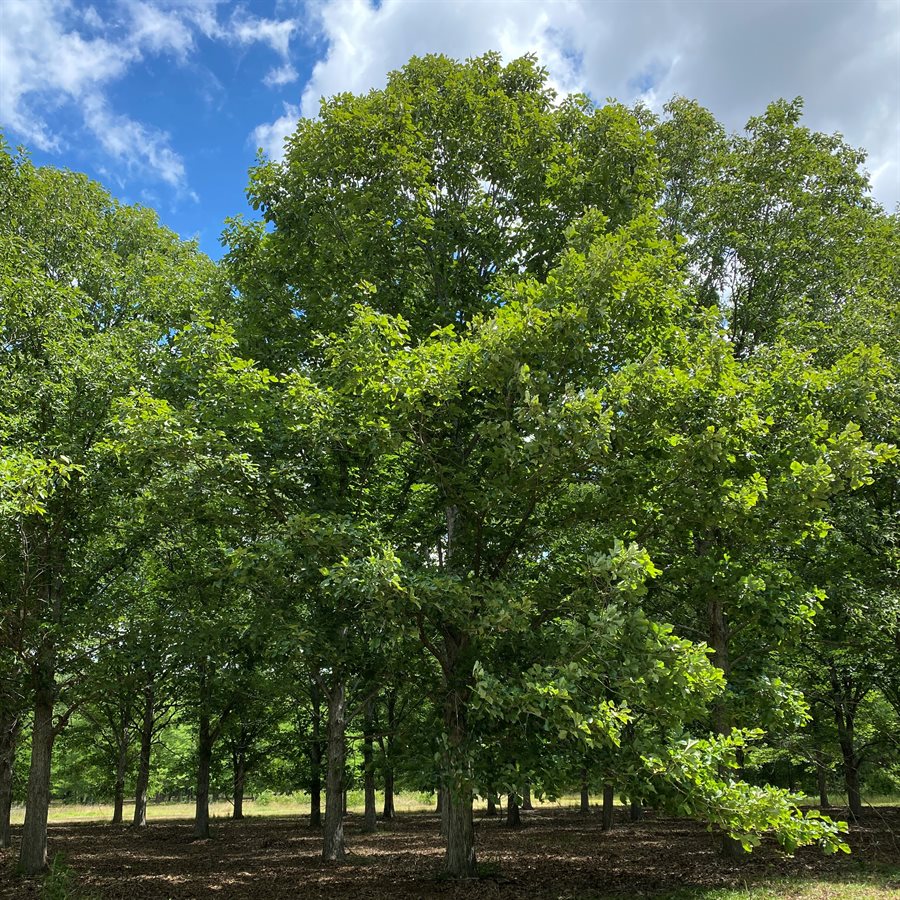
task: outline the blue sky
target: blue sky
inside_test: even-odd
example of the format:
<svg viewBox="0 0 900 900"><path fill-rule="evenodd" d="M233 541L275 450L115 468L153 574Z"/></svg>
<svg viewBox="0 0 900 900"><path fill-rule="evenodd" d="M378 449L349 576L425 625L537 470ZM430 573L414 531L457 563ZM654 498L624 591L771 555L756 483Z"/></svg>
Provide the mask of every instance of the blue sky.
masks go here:
<svg viewBox="0 0 900 900"><path fill-rule="evenodd" d="M315 115L319 97L344 90L361 91L384 84L385 74L416 53L441 52L461 58L497 48L507 58L536 51L560 92L585 90L597 98L642 99L657 110L676 92L699 99L731 128L739 128L774 98L804 96L809 126L843 133L850 142L867 148L875 196L891 210L900 199L900 0L754 0L746 2L538 0L261 0L239 3L209 0L0 0L0 122L9 143L26 145L35 161L88 172L123 200L154 206L163 222L217 257L224 217L248 212L244 192L258 145L275 157L299 115Z"/></svg>

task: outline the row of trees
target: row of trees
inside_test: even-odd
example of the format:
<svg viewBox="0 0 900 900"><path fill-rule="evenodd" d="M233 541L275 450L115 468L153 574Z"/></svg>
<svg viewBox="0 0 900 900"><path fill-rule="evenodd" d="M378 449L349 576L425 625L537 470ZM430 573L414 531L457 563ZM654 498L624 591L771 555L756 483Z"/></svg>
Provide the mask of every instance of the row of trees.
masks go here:
<svg viewBox="0 0 900 900"><path fill-rule="evenodd" d="M558 103L536 61L488 55L462 64L439 56L412 60L379 91L325 100L317 120L300 120L281 164L262 160L250 173L249 195L260 221L230 220L220 266L161 227L150 210L119 205L88 179L0 155L0 625L0 817L6 842L15 747L30 748L20 865L28 873L45 867L53 746L70 723L106 736L119 819L133 742L139 745L134 823L144 824L157 736L178 721L195 740L196 834L208 836L208 798L218 756L229 754L237 798L259 753L269 757L272 785L309 787L316 824L324 786L324 858L341 859L348 742L362 750L368 827L374 827L375 747L385 779L440 792L450 875L475 873L472 799L608 783L633 799L702 818L723 831L726 849L749 848L770 832L789 850L806 842L843 850L840 824L800 809L789 791L751 783L753 768L777 751L827 770L838 747L853 817L861 813L859 772L866 751L897 755L887 742L900 714L897 495L900 221L872 202L859 151L801 125L801 102L779 102L731 136L699 105L677 97L663 115L575 96Z"/></svg>

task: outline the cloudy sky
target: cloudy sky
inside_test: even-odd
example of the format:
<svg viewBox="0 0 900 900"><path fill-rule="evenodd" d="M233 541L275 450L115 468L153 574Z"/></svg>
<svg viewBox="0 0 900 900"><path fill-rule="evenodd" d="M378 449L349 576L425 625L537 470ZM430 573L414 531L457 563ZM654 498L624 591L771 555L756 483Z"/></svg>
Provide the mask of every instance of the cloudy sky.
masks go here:
<svg viewBox="0 0 900 900"><path fill-rule="evenodd" d="M611 96L629 102L640 98L656 109L675 93L697 98L734 130L776 97L805 97L807 124L820 130L841 131L851 143L867 148L875 196L891 210L900 199L900 0L630 0L252 0L243 3L203 0L0 0L0 123L9 144L25 144L36 161L88 172L124 200L156 206L164 222L217 257L223 218L245 211L246 171L259 147L276 156L298 116L315 116L320 96L384 85L386 73L413 55L439 51L460 59L497 48L506 58L536 52L560 91L585 91L598 101Z"/></svg>

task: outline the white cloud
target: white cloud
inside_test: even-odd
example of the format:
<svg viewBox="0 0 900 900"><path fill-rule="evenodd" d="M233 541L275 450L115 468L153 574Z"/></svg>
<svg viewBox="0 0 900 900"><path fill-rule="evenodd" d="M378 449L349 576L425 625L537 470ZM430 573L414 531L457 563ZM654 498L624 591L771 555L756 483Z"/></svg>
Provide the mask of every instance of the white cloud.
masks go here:
<svg viewBox="0 0 900 900"><path fill-rule="evenodd" d="M307 6L311 28L326 48L302 94L301 110L306 117L317 114L319 98L343 91L359 92L384 84L386 72L402 66L410 56L438 51L459 59L497 49L508 59L533 51L550 70L554 85L562 91L585 90L600 101L611 95L628 102L640 98L657 109L676 92L700 100L730 128L737 129L775 98L802 95L806 101L806 121L812 128L841 131L851 143L868 148L876 196L891 207L900 197L900 4L893 0L822 0L813 3L782 0L712 3L701 0L635 0L629 3L596 3L589 0L489 0L422 3L399 0L310 0Z"/></svg>
<svg viewBox="0 0 900 900"><path fill-rule="evenodd" d="M130 171L146 173L188 195L186 166L165 132L115 111L108 100L109 87L128 72L129 68L150 55L170 55L184 64L196 50L196 36L246 47L257 42L271 49L282 62L265 76L265 84L279 88L299 78L289 59L290 40L299 27L296 19L260 18L239 7L220 20L219 0L118 0L110 7L82 6L73 0L0 0L0 122L41 151L62 151L69 143L48 124L61 107L74 107L80 114L85 128L105 154Z"/></svg>
<svg viewBox="0 0 900 900"><path fill-rule="evenodd" d="M87 126L96 136L107 154L127 166L145 168L155 173L164 182L180 190L186 183L186 174L184 164L180 156L170 148L168 135L125 116L113 112L102 97L97 94L93 94L85 99L83 109Z"/></svg>
<svg viewBox="0 0 900 900"><path fill-rule="evenodd" d="M178 12L165 9L146 2L132 2L128 4L132 19L130 29L129 42L137 48L145 48L151 52L160 53L170 51L183 60L194 46L194 40L191 27Z"/></svg>
<svg viewBox="0 0 900 900"><path fill-rule="evenodd" d="M261 148L270 159L282 159L284 141L287 136L292 133L301 114L299 105L285 103L283 115L273 122L261 124L255 128L251 135L251 140L255 148Z"/></svg>
<svg viewBox="0 0 900 900"><path fill-rule="evenodd" d="M264 43L285 60L289 54L289 46L292 35L298 30L298 22L293 19L266 19L247 14L245 10L239 8L232 16L228 28L228 34L232 39L241 44Z"/></svg>
<svg viewBox="0 0 900 900"><path fill-rule="evenodd" d="M131 51L101 37L85 38L75 31L64 31L57 16L68 11L68 4L46 0L3 0L0 34L0 119L40 149L53 150L61 145L61 139L52 133L32 101L41 98L58 105L60 95L73 99L80 99L97 91L105 84L123 74L131 59Z"/></svg>
<svg viewBox="0 0 900 900"><path fill-rule="evenodd" d="M108 85L125 74L129 66L141 58L142 50L169 51L182 55L190 48L190 34L162 12L140 2L130 4L134 27L125 40L114 41L101 34L83 35L77 25L96 31L104 24L93 6L79 12L68 0L3 0L0 36L0 120L42 151L62 150L66 140L51 131L45 114L67 103L77 106L87 130L93 134L105 152L130 168L145 171L180 190L186 190L186 174L182 158L171 148L167 134L110 111L105 92Z"/></svg>
<svg viewBox="0 0 900 900"><path fill-rule="evenodd" d="M289 62L283 65L273 69L268 72L264 79L264 84L270 87L280 87L294 82L298 79L299 75L295 68Z"/></svg>

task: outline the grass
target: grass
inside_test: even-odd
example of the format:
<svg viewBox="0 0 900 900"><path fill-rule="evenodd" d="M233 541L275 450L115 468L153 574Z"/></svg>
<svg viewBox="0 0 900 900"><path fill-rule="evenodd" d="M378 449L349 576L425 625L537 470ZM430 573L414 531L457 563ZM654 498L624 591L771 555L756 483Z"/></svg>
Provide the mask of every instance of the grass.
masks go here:
<svg viewBox="0 0 900 900"><path fill-rule="evenodd" d="M307 794L299 792L291 795L270 795L261 799L244 799L244 814L248 817L284 817L309 815L309 798ZM103 822L112 819L113 807L111 803L77 804L50 804L49 823ZM150 822L193 818L195 810L193 802L149 802L146 816ZM426 794L411 792L395 793L395 810L400 813L434 811L436 799ZM579 796L572 793L551 801L532 800L535 808L576 808L579 803ZM217 800L210 803L210 816L214 819L230 818L233 804L226 800ZM348 812L362 815L364 808L363 791L351 791L348 795ZM24 820L24 804L12 807L11 824L21 824ZM125 803L124 818L126 823L131 821L133 803ZM383 794L377 793L377 809L382 810ZM475 810L476 816L484 812L484 805L476 803Z"/></svg>
<svg viewBox="0 0 900 900"><path fill-rule="evenodd" d="M307 815L309 811L309 796L299 792L291 795L269 795L260 799L246 799L244 805L245 817L282 817ZM49 819L51 823L108 821L112 816L113 808L111 803L90 804L54 804L50 806ZM148 821L159 821L189 819L194 816L194 804L185 802L148 803ZM413 812L434 811L435 798L426 794L411 792L402 792L395 795L395 808L397 812ZM533 799L535 808L576 808L579 803L579 795L569 794L552 801ZM218 800L210 803L210 816L215 819L230 818L232 807L230 801ZM883 795L866 798L865 805L875 807L900 805L900 796ZM363 814L363 791L351 791L348 796L348 812L358 814ZM24 820L24 805L13 806L11 818L12 824L21 824ZM130 821L132 804L126 805L124 817L126 822ZM484 804L475 803L476 816L484 811ZM382 808L383 796L380 792L377 796L378 810ZM592 806L599 802L599 798L592 796ZM806 798L810 805L815 805L814 798ZM756 895L745 894L736 896L756 897ZM839 796L834 801L840 809ZM722 895L728 900L733 900L730 895ZM844 895L834 894L836 900ZM798 894L805 899L806 895Z"/></svg>
<svg viewBox="0 0 900 900"><path fill-rule="evenodd" d="M900 898L900 868L886 867L840 878L784 879L769 880L765 884L748 886L740 888L724 888L700 890L681 890L667 895L659 900L886 900Z"/></svg>

